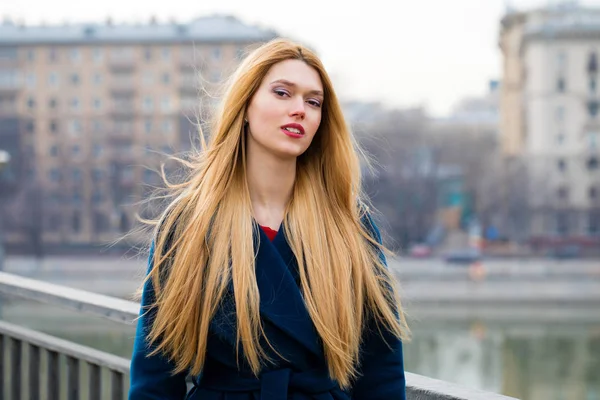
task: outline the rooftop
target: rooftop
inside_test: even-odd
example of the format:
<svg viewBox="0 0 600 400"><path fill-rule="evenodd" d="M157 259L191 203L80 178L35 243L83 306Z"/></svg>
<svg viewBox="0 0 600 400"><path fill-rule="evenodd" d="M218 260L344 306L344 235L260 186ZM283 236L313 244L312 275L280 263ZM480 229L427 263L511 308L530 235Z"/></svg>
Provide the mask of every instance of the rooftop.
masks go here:
<svg viewBox="0 0 600 400"><path fill-rule="evenodd" d="M0 45L54 44L96 43L151 42L163 42L167 43L200 41L205 42L245 42L266 41L279 36L275 31L247 24L232 16L224 15L213 15L198 18L186 23L159 23L151 21L145 24L114 24L109 21L103 24L99 23L86 23L55 25L42 25L30 26L16 23L6 20L0 24Z"/></svg>

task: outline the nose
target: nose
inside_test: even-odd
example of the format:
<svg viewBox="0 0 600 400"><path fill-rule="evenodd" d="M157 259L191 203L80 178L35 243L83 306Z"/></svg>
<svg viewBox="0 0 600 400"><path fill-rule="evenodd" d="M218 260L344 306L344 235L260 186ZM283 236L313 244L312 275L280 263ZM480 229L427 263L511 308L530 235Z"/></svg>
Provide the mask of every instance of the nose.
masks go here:
<svg viewBox="0 0 600 400"><path fill-rule="evenodd" d="M290 112L290 116L293 117L297 118L304 119L305 115L305 103L303 98L297 98L291 103L292 105Z"/></svg>

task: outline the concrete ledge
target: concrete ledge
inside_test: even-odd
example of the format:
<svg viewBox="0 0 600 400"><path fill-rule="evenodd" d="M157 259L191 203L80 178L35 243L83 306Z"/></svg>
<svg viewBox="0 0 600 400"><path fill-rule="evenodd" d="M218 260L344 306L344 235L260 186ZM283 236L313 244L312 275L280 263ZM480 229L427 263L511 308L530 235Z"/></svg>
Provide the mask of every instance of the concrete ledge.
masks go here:
<svg viewBox="0 0 600 400"><path fill-rule="evenodd" d="M412 400L517 400L515 398L493 393L467 388L448 382L410 373L406 373L407 387L407 399Z"/></svg>

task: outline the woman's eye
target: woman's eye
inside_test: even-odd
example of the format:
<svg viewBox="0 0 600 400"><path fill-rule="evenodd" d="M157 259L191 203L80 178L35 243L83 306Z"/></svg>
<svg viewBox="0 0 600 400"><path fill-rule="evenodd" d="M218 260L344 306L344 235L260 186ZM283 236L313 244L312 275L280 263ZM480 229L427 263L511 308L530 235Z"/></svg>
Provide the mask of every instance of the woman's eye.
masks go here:
<svg viewBox="0 0 600 400"><path fill-rule="evenodd" d="M284 90L278 89L274 89L274 94L275 92L278 96L283 97L289 94Z"/></svg>
<svg viewBox="0 0 600 400"><path fill-rule="evenodd" d="M315 100L308 100L308 103L313 106L316 107L321 107L321 103L319 101Z"/></svg>

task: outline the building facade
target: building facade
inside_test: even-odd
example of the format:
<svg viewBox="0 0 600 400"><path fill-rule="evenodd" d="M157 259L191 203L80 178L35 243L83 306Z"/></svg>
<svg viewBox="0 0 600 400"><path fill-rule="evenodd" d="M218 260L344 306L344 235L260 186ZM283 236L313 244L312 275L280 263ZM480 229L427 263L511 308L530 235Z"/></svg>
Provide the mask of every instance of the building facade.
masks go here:
<svg viewBox="0 0 600 400"><path fill-rule="evenodd" d="M28 243L83 245L109 242L131 229L134 222L135 202L143 197L147 186L160 183L160 177L150 169L158 168L163 155L188 149L198 132L194 122L214 105L214 94L220 83L239 63L247 51L277 36L275 32L247 25L229 16L211 16L197 19L186 24L152 22L141 25L91 24L56 26L20 26L6 22L0 26L0 126L5 127L1 132L0 148L4 137L19 138L21 183L7 207L11 222L6 223L6 238L9 244Z"/></svg>
<svg viewBox="0 0 600 400"><path fill-rule="evenodd" d="M509 13L502 20L499 44L503 55L503 82L501 94L501 136L502 150L507 159L517 163L525 163L528 175L527 187L530 216L529 227L531 236L597 237L600 233L600 119L598 112L600 97L598 87L598 59L600 52L600 9L581 8L571 1L540 10Z"/></svg>

